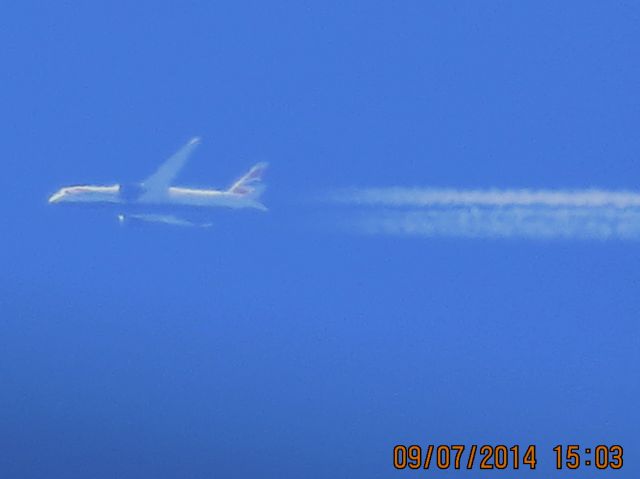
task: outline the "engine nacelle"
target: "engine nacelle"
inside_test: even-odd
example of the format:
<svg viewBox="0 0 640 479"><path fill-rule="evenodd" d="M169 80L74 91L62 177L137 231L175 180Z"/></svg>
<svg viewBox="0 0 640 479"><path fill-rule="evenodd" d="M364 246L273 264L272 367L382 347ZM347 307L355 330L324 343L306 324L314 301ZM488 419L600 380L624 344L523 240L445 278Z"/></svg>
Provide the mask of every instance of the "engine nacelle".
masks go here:
<svg viewBox="0 0 640 479"><path fill-rule="evenodd" d="M128 202L133 201L139 198L146 190L142 184L138 183L132 184L123 184L119 185L119 195L123 200Z"/></svg>

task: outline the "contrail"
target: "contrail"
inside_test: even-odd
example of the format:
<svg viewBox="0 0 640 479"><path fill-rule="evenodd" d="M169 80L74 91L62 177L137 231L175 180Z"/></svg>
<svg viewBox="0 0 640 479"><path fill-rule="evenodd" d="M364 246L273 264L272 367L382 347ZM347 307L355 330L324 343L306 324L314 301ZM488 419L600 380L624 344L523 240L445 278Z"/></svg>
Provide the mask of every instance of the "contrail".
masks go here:
<svg viewBox="0 0 640 479"><path fill-rule="evenodd" d="M474 206L528 206L532 205L551 206L596 207L609 206L619 208L640 207L640 193L625 191L609 191L596 189L580 190L532 190L524 189L502 190L493 189L489 190L471 190L391 187L389 188L363 188L339 190L328 197L332 202L367 205L406 206L465 205Z"/></svg>
<svg viewBox="0 0 640 479"><path fill-rule="evenodd" d="M621 239L636 240L640 239L640 209L622 210L611 208L586 209L582 208L555 209L532 207L516 207L492 208L461 208L402 211L394 210L374 211L358 214L343 222L342 226L349 230L370 235L384 235L438 237L497 238L566 239Z"/></svg>
<svg viewBox="0 0 640 479"><path fill-rule="evenodd" d="M572 191L564 190L493 190L418 189L393 187L395 188L368 188L341 190L330 195L328 201L358 207L342 221L342 226L348 230L371 235L388 235L434 237L500 238L562 239L615 239L640 240L640 194L626 191L618 192L594 189Z"/></svg>

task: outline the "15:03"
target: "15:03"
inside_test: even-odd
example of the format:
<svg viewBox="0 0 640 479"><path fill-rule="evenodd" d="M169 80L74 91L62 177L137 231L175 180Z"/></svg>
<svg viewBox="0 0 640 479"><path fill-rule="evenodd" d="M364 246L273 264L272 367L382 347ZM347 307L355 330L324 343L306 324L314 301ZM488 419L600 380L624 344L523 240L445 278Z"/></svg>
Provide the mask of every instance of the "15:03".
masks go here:
<svg viewBox="0 0 640 479"><path fill-rule="evenodd" d="M598 469L620 469L623 465L623 448L619 445L605 446L607 445L599 445L593 448L587 447L583 449L578 445L558 445L552 449L556 454L556 469L562 469L565 467L569 469L577 469L583 466L594 466Z"/></svg>

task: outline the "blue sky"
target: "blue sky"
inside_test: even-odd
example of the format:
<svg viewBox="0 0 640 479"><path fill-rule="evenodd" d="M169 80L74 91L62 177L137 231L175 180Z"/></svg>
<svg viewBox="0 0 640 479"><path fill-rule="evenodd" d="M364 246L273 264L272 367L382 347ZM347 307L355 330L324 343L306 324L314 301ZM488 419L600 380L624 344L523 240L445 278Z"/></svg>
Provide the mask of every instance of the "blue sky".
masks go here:
<svg viewBox="0 0 640 479"><path fill-rule="evenodd" d="M395 443L538 443L541 476L553 477L551 447L557 443L624 444L627 463L618 477L637 477L640 446L637 437L640 360L638 242L628 241L535 241L364 237L331 229L344 211L309 201L310 195L341 187L398 186L637 189L639 175L640 8L632 2L140 2L51 2L6 2L1 8L0 61L3 66L0 123L4 147L0 247L0 472L6 477L239 477L395 477L390 452ZM266 202L270 212L216 212L207 231L164 227L121 228L112 214L50 208L46 197L65 183L135 182L147 176L193 134L204 141L179 178L185 185L226 186L255 161L270 161ZM450 477L475 477L477 472L454 471Z"/></svg>

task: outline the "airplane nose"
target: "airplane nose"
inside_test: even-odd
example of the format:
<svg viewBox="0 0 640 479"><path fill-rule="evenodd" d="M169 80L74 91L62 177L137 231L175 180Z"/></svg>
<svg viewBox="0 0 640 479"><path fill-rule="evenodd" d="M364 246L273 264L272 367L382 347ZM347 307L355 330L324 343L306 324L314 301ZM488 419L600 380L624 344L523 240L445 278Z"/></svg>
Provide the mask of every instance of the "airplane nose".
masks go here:
<svg viewBox="0 0 640 479"><path fill-rule="evenodd" d="M61 197L65 194L59 191L50 196L48 200L48 203L55 203L59 201Z"/></svg>

